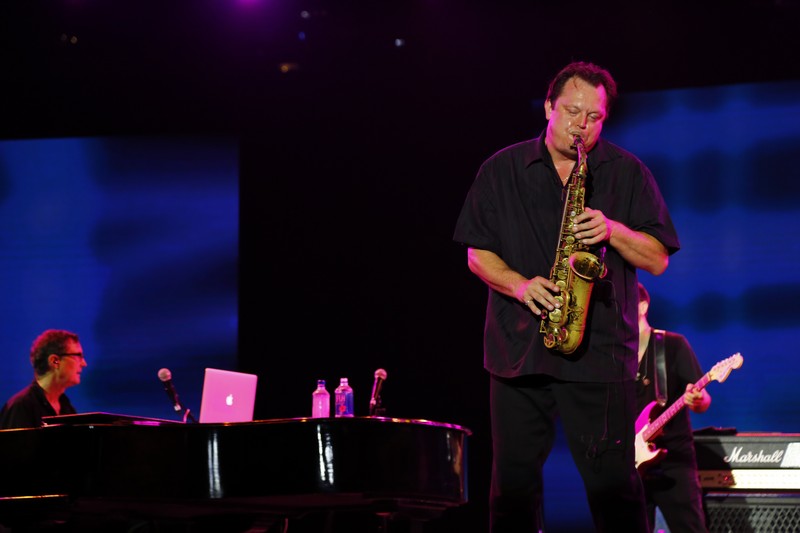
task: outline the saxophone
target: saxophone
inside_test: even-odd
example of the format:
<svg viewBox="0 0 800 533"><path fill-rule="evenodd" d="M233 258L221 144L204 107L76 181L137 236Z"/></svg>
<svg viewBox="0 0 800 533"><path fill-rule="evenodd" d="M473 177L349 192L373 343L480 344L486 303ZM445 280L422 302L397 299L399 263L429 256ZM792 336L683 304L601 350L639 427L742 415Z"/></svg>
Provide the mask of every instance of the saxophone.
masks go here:
<svg viewBox="0 0 800 533"><path fill-rule="evenodd" d="M585 180L587 173L587 158L583 139L579 136L575 136L574 143L578 156L577 161L569 178L568 189L563 212L561 230L555 261L550 273L550 280L560 287L561 291L556 297L562 306L551 311L543 311L539 331L544 334L544 344L549 349L554 349L565 354L570 354L576 350L583 339L592 289L594 280L605 276L606 270L601 258L588 251L588 247L576 241L572 229L575 217L584 211Z"/></svg>

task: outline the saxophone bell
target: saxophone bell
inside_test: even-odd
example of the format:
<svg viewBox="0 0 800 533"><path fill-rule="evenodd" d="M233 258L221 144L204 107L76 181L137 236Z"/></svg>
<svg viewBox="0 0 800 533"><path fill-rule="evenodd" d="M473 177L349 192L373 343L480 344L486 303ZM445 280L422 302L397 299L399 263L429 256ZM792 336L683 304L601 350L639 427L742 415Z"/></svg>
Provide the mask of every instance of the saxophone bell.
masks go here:
<svg viewBox="0 0 800 533"><path fill-rule="evenodd" d="M606 268L601 258L587 251L579 251L573 253L569 258L569 264L573 272L582 279L590 282L604 277L606 273Z"/></svg>

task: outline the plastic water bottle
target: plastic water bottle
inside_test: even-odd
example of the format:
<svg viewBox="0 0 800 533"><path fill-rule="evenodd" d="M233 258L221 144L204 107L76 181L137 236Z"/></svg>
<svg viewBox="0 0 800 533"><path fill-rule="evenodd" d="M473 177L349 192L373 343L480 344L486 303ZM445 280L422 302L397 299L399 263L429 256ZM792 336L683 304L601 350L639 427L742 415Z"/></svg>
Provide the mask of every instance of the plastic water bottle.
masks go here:
<svg viewBox="0 0 800 533"><path fill-rule="evenodd" d="M317 380L317 389L312 394L312 418L322 418L330 416L330 394L327 390L325 380Z"/></svg>
<svg viewBox="0 0 800 533"><path fill-rule="evenodd" d="M335 417L354 417L354 409L353 390L348 383L348 378L341 378L339 386L335 390Z"/></svg>

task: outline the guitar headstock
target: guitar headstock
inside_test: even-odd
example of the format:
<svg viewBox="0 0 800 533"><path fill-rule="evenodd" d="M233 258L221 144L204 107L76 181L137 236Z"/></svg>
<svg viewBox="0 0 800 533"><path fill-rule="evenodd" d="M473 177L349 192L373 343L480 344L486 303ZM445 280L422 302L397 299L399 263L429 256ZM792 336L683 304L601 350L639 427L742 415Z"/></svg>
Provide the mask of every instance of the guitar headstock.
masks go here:
<svg viewBox="0 0 800 533"><path fill-rule="evenodd" d="M732 370L741 367L743 363L743 358L740 353L736 353L731 356L717 363L708 373L709 377L714 380L716 380L721 383L725 381Z"/></svg>

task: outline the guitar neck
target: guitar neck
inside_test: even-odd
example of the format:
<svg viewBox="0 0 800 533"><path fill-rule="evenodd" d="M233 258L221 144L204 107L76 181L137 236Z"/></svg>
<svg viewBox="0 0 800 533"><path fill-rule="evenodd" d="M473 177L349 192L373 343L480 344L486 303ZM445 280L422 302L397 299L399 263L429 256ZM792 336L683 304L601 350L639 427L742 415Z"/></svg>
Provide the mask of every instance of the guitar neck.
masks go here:
<svg viewBox="0 0 800 533"><path fill-rule="evenodd" d="M647 442L651 440L653 435L657 434L666 423L681 410L686 406L683 400L683 393L676 401L659 416L649 424L642 434L644 441ZM706 373L695 385L698 390L702 390L711 380L710 373Z"/></svg>

